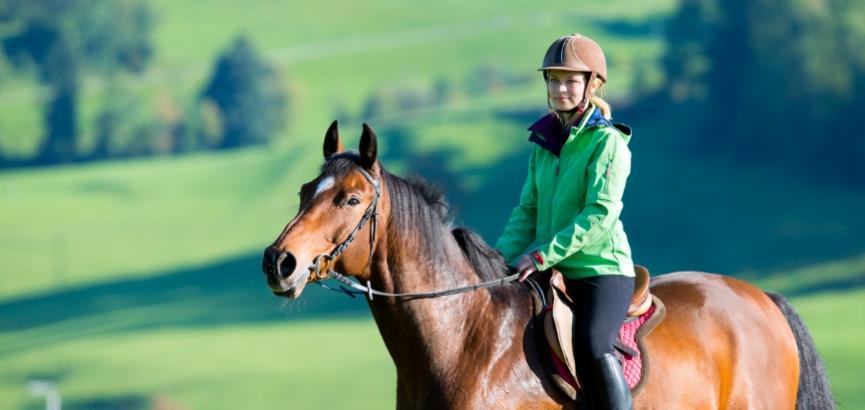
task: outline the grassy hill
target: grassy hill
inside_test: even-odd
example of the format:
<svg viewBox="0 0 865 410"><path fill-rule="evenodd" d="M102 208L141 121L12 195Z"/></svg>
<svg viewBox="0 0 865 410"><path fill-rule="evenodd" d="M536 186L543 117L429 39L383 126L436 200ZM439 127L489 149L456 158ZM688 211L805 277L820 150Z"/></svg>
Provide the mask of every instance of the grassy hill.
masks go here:
<svg viewBox="0 0 865 410"><path fill-rule="evenodd" d="M228 154L204 154L186 158L114 162L68 168L4 173L0 178L0 277L14 277L0 291L0 297L60 288L125 275L140 276L259 250L292 214L295 187L314 171L323 128L334 118L349 120L344 132L351 139L359 127L358 117L368 96L382 89L403 89L426 94L435 82L445 82L455 91L448 103L432 108L446 116L417 127L412 119L429 119L430 112L399 113L396 117L371 119L377 127L392 123L395 133L385 132L384 150L401 143L404 149L390 149L394 161L404 161L407 149L424 156L442 141L450 149L448 162L448 175L438 169L405 169L461 177L459 184L478 185L483 177L480 165L488 168L519 148L516 140L501 141L504 135L521 135L516 126L498 124L492 109L541 105L535 67L543 49L556 36L577 30L595 35L610 45L611 95L623 95L633 79L636 61L654 61L661 48L659 33L645 28L673 7L673 1L637 7L620 0L589 16L568 2L549 4L547 10L519 1L476 3L445 2L432 9L390 0L380 0L350 10L333 4L262 1L241 4L227 1L206 4L154 1L157 18L154 62L142 76L123 75L111 80L91 77L84 83L81 112L82 151L92 145L93 119L104 104L116 103L109 94L120 90L138 98L133 105L146 116L160 110L181 107L190 101L208 75L213 59L239 34L247 35L279 69L293 93L289 128L279 137L278 150L263 148ZM38 105L44 93L29 76L10 72L6 66L0 84L6 91L0 97L0 146L4 152L21 155L34 151L40 134ZM483 66L532 79L494 92L477 93L472 84ZM448 123L447 115L459 117L460 124ZM438 182L453 185L453 177Z"/></svg>
<svg viewBox="0 0 865 410"><path fill-rule="evenodd" d="M90 77L84 86L81 112L82 150L87 151L93 143L93 121L104 104L114 103L107 94L121 89L138 97L135 107L146 115L155 115L156 110L179 110L195 97L209 74L215 57L227 48L237 35L246 35L277 66L293 96L288 129L280 137L285 141L320 132L318 124L330 121L338 111L357 113L368 96L383 87L426 88L441 79L459 89L467 84L473 71L483 64L519 74L533 73L546 46L560 34L578 31L604 39L610 48L612 94L624 95L638 66L656 67L654 57L661 51L661 25L641 26L641 22L656 22L671 10L675 2L671 0L636 6L624 0L612 1L589 15L579 6L567 1L548 2L541 10L536 5L515 0L466 3L448 0L430 8L394 0L379 0L352 8L333 1L309 3L268 1L241 3L225 1L202 3L159 0L152 3L158 18L154 36L155 59L142 76L121 75L112 80ZM43 93L29 76L12 73L0 66L0 84L10 91L0 96L0 145L4 152L20 155L31 153L37 146L40 130L38 105Z"/></svg>
<svg viewBox="0 0 865 410"><path fill-rule="evenodd" d="M290 151L275 153L259 150L224 155L205 155L194 157L125 163L106 163L89 166L0 174L0 195L4 196L0 218L4 285L0 295L6 297L27 292L58 289L91 281L150 274L178 267L204 263L261 247L280 230L275 221L287 221L294 211L288 206L296 181L286 175L299 176L314 170L315 164ZM273 225L262 224L268 220L274 221Z"/></svg>
<svg viewBox="0 0 865 410"><path fill-rule="evenodd" d="M26 382L29 378L48 377L59 381L64 408L120 408L265 409L277 407L300 409L338 408L379 409L392 406L395 396L393 367L375 328L369 320L342 320L199 328L162 329L150 332L103 336L69 342L60 342L0 359L3 377L0 383L0 407L8 409L37 407L42 400L27 397Z"/></svg>
<svg viewBox="0 0 865 410"><path fill-rule="evenodd" d="M610 51L612 97L617 118L635 126L634 159L623 216L637 261L657 273L686 268L736 274L789 295L812 329L843 405L851 409L864 402L855 372L865 361L854 342L863 336L851 309L865 302L861 205L865 200L864 190L792 180L788 176L690 157L664 132L669 126L689 127L686 114L622 111L641 69L651 73L662 48L659 20L675 6L673 1L640 4L616 0L601 7L558 0L541 11L536 4L511 0L500 2L440 2L432 8L391 0L378 0L351 9L334 2L221 1L204 3L160 0L153 2L158 14L155 62L142 77L123 76L110 83L91 77L84 88L83 130L86 135L111 86L129 90L146 110L186 103L207 76L212 59L239 33L246 33L279 68L295 95L290 126L273 146L234 151L0 173L0 399L0 408L35 408L39 401L26 396L25 382L33 376L58 380L66 407L272 408L276 402L292 408L379 408L393 406L393 369L363 304L312 288L299 303L283 304L269 294L258 270L260 253L295 213L298 185L317 174L323 131L337 117L348 146L356 146L365 99L376 91L398 88L427 93L438 80L452 85L453 96L441 104L368 118L379 134L383 163L396 174L420 174L442 185L461 222L494 240L514 203L524 174L528 147L523 130L544 109L534 68L544 47L559 34L578 31L596 36ZM0 148L25 155L37 142L41 90L25 77L0 77ZM525 78L495 89L477 90L477 68L492 67Z"/></svg>
<svg viewBox="0 0 865 410"><path fill-rule="evenodd" d="M146 276L223 259L259 253L295 213L297 187L313 176L320 161L321 136L314 135L282 149L252 149L236 152L3 173L0 177L0 275L6 284L0 291L0 297L61 289L98 280ZM857 217L865 192L829 188L688 157L652 145L653 123L639 123L632 147L635 169L630 179L623 216L638 262L657 272L688 269L750 275L756 272L773 272L782 276L802 265L855 257L865 251L859 232L865 229L865 220ZM455 107L373 122L380 133L384 164L395 173L422 175L443 186L461 221L494 241L514 204L525 169L528 146L521 135L525 117L510 99L478 98L470 108ZM357 143L358 123L352 122L341 128L350 147ZM830 278L820 275L810 281L810 287ZM820 206L833 212L815 217Z"/></svg>
<svg viewBox="0 0 865 410"><path fill-rule="evenodd" d="M21 346L13 355L7 349L0 352L0 408L38 408L40 400L28 397L25 388L28 379L48 378L58 381L66 409L100 405L104 408L198 408L219 409L288 407L298 409L333 407L359 409L377 409L391 407L394 401L394 370L374 325L368 318L323 320L318 314L294 314L283 310L278 321L266 323L249 322L206 326L170 325L157 328L119 331L116 327L133 325L158 315L173 315L184 310L168 305L161 310L142 308L72 320L38 329L0 333L0 346ZM865 302L865 289L838 291L796 298L792 301L810 328L827 365L835 394L843 409L864 409L865 395L859 385L858 369L865 365L865 356L859 347L861 322L852 308ZM49 333L55 341L48 344L32 344ZM82 338L77 336L87 331L98 332ZM273 308L280 303L270 298Z"/></svg>

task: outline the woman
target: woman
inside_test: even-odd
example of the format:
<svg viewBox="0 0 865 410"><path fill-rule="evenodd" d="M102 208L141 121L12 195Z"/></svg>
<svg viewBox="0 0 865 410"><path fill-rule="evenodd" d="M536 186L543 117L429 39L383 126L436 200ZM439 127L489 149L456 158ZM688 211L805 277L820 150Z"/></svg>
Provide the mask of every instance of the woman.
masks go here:
<svg viewBox="0 0 865 410"><path fill-rule="evenodd" d="M547 88L547 99L551 112L527 128L532 132L528 140L535 144L529 162L528 174L519 199L496 246L507 261L514 261L522 281L537 272L555 268L566 276L568 292L574 303L574 357L589 400L595 409L631 409L632 399L620 365L612 352L613 342L625 317L634 286L634 271L629 244L619 219L624 188L630 169L630 152L627 147L631 131L623 126L612 126L609 105L596 95L607 80L606 62L603 52L596 42L585 36L574 34L559 38L548 48L541 69Z"/></svg>

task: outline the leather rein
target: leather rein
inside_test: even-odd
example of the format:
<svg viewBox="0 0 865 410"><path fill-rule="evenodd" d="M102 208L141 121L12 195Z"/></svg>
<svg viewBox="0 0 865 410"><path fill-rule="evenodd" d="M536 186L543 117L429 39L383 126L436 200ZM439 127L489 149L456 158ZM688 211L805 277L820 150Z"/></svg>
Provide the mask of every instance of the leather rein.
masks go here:
<svg viewBox="0 0 865 410"><path fill-rule="evenodd" d="M328 268L326 273L322 273L322 260L335 261L355 239L357 234L369 220L370 224L370 249L366 267L370 268L375 245L377 222L377 208L381 194L381 185L364 168L356 168L374 188L374 197L358 223L345 240L336 246L331 252L316 256L308 269L317 280L313 282L326 289L345 294L353 298L358 294L366 295L371 300L376 296L412 299L433 298L467 292L485 288L497 287L518 280L519 272L502 278L471 285L441 290L422 292L392 293L374 289L368 279L365 285L351 280L348 276ZM331 287L318 280L328 278L333 279L341 283L338 288ZM529 280L530 286L534 287L538 286L535 281Z"/></svg>

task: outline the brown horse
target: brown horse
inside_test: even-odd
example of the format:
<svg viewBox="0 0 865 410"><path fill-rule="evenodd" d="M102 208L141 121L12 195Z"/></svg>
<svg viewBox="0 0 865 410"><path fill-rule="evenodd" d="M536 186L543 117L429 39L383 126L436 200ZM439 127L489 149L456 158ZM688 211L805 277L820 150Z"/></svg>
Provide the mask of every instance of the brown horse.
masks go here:
<svg viewBox="0 0 865 410"><path fill-rule="evenodd" d="M419 292L473 285L507 275L506 263L476 235L462 228L452 229L443 197L421 181L408 181L387 172L377 160L377 137L365 123L358 153L343 151L334 121L326 134L324 146L325 161L319 176L301 188L299 212L264 254L263 268L269 286L275 295L298 298L307 283L321 279L330 270L341 272L384 292ZM834 408L834 403L819 356L801 320L781 296L771 295L735 278L696 272L680 272L655 277L651 291L666 303L667 317L644 339L651 364L643 389L633 398L637 409L771 409ZM433 298L373 297L368 303L385 344L395 364L397 376L397 408L500 409L555 409L575 407L546 380L534 333L532 295L524 286L508 285Z"/></svg>

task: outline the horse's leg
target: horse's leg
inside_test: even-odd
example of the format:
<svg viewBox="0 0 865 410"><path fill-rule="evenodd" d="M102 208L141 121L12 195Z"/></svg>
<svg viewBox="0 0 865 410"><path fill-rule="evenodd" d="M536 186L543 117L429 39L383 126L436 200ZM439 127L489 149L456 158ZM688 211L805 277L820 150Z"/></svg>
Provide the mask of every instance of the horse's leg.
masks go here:
<svg viewBox="0 0 865 410"><path fill-rule="evenodd" d="M664 301L667 308L667 317L647 338L649 370L646 386L635 398L635 408L644 409L686 408L695 409L739 408L746 409L795 409L796 388L798 379L798 358L795 340L783 315L763 292L745 282L722 276L688 272L661 276L655 282L651 291Z"/></svg>
<svg viewBox="0 0 865 410"><path fill-rule="evenodd" d="M396 410L407 410L411 408L404 385L399 377L397 377L396 396Z"/></svg>

